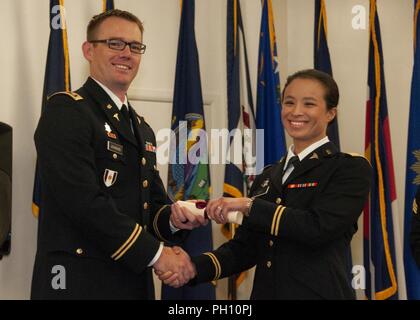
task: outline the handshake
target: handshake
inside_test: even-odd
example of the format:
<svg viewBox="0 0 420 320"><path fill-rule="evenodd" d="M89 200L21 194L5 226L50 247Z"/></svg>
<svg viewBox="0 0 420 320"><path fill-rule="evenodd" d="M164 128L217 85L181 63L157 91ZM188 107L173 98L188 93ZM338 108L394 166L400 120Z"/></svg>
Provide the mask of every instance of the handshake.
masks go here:
<svg viewBox="0 0 420 320"><path fill-rule="evenodd" d="M161 255L153 266L155 274L158 276L161 281L167 285L171 286L175 288L179 288L187 283L196 276L196 269L189 256L182 248L176 246L174 247L164 247Z"/></svg>
<svg viewBox="0 0 420 320"><path fill-rule="evenodd" d="M229 222L238 224L242 224L243 217L249 213L253 201L249 198L220 198L207 202L203 200L191 201L177 201L171 205L170 223L177 229L191 230L207 224L210 219L219 224L223 224ZM183 286L196 276L196 269L189 256L181 247L163 247L162 254L153 266L155 273L164 284L177 288Z"/></svg>

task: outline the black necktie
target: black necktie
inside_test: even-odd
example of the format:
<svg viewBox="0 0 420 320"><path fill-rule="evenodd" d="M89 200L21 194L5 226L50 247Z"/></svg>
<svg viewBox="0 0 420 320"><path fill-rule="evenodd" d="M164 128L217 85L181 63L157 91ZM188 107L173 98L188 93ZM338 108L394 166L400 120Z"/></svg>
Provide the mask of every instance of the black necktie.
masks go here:
<svg viewBox="0 0 420 320"><path fill-rule="evenodd" d="M290 158L287 165L286 169L283 171L285 172L293 166L293 168L295 168L299 165L300 161L298 156L294 156Z"/></svg>
<svg viewBox="0 0 420 320"><path fill-rule="evenodd" d="M130 117L128 109L126 105L124 103L121 108L121 112L123 116L123 117L127 123L128 124L129 124L131 128L130 121Z"/></svg>

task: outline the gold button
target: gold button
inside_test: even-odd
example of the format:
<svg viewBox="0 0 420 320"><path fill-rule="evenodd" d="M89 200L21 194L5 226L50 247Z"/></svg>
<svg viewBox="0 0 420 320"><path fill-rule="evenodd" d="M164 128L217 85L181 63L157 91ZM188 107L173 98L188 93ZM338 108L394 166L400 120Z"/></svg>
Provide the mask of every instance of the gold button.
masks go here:
<svg viewBox="0 0 420 320"><path fill-rule="evenodd" d="M145 180L144 182L143 180L143 188L147 188L149 184L148 181L149 180Z"/></svg>
<svg viewBox="0 0 420 320"><path fill-rule="evenodd" d="M143 208L144 206L144 210L147 210L149 206L150 205L146 202L145 201Z"/></svg>
<svg viewBox="0 0 420 320"><path fill-rule="evenodd" d="M147 163L146 159L143 157L141 161L141 162L144 167Z"/></svg>
<svg viewBox="0 0 420 320"><path fill-rule="evenodd" d="M276 200L276 204L279 205L281 204L282 199L281 198L277 198Z"/></svg>
<svg viewBox="0 0 420 320"><path fill-rule="evenodd" d="M270 268L271 268L272 264L271 261L268 261L267 263L267 267Z"/></svg>
<svg viewBox="0 0 420 320"><path fill-rule="evenodd" d="M118 157L118 155L117 154L113 154L113 159L117 159Z"/></svg>
<svg viewBox="0 0 420 320"><path fill-rule="evenodd" d="M274 243L271 239L269 242L269 246L271 247L275 244Z"/></svg>
<svg viewBox="0 0 420 320"><path fill-rule="evenodd" d="M82 255L83 253L83 249L79 248L76 250L77 255Z"/></svg>

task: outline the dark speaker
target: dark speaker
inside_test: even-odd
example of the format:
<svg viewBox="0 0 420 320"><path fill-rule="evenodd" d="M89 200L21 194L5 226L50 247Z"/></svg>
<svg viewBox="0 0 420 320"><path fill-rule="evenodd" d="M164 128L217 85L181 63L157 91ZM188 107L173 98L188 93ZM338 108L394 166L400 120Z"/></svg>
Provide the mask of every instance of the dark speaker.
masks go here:
<svg viewBox="0 0 420 320"><path fill-rule="evenodd" d="M11 234L11 216L12 194L12 128L8 125L0 122L0 260L4 254L5 255L10 254Z"/></svg>

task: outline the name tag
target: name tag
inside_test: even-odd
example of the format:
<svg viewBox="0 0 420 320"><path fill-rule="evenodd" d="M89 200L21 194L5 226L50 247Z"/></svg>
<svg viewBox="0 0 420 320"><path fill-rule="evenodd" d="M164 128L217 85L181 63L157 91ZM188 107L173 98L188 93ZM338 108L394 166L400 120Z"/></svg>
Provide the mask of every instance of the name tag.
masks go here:
<svg viewBox="0 0 420 320"><path fill-rule="evenodd" d="M121 155L123 155L123 146L119 144L109 141L107 141L107 149L112 152Z"/></svg>

